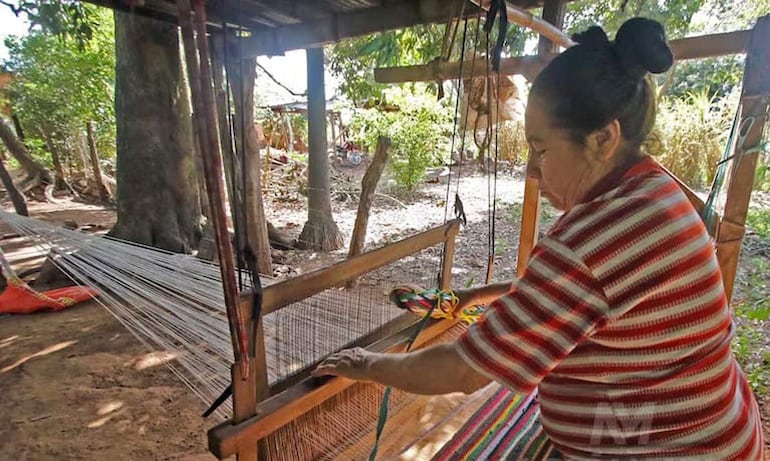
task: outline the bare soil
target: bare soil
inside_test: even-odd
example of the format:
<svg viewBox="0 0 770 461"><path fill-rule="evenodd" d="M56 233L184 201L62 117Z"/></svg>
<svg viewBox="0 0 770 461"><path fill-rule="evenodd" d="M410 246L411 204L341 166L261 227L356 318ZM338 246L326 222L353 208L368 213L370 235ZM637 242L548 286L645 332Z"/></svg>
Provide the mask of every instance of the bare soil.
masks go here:
<svg viewBox="0 0 770 461"><path fill-rule="evenodd" d="M61 459L66 460L213 460L206 450L206 431L212 423L199 417L205 406L165 367L152 361L152 352L134 338L110 315L95 304L84 304L60 312L0 317L0 455L2 459L25 460ZM413 194L398 193L385 186L376 200L370 220L367 247L377 247L440 223L444 220L447 184L428 184ZM481 283L486 272L489 222L488 180L476 174L463 178L459 191L468 221L459 238L454 273L456 284ZM524 188L516 169L502 174L497 184L496 245L496 278L508 278L514 273L521 199ZM115 221L114 210L65 200L58 204L34 203L30 206L33 217L60 224L70 220L82 225L93 224L109 228ZM305 198L296 190L279 190L278 186L270 188L266 204L269 221L296 238L306 219ZM346 249L322 255L306 251L275 251L274 256L282 267L276 275L291 276L318 268L344 257ZM349 237L355 218L358 197L335 193L334 216L341 230ZM770 404L763 398L762 409L766 424L766 438L770 442ZM350 185L360 181L361 169L348 171ZM557 214L545 207L545 227ZM766 322L755 326L767 337L768 327ZM450 203L454 202L455 186L453 182L450 188ZM742 268L739 277L745 278L752 267ZM764 252L768 242L753 242ZM12 232L0 224L0 236Z"/></svg>

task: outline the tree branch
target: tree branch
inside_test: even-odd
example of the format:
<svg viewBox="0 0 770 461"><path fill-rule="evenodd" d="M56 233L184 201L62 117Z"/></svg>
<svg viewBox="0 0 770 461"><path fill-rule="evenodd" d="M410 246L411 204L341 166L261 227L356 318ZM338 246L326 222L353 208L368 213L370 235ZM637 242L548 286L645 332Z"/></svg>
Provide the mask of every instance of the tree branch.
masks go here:
<svg viewBox="0 0 770 461"><path fill-rule="evenodd" d="M19 15L22 11L22 7L17 7L12 4L2 0L0 0L0 5L2 5L6 6L12 10L14 14L18 17Z"/></svg>
<svg viewBox="0 0 770 461"><path fill-rule="evenodd" d="M300 93L295 92L282 83L261 65L257 62L257 67L261 70L272 80L278 85L287 91L294 96L303 97L307 96L307 91ZM0 0L1 3L4 0Z"/></svg>

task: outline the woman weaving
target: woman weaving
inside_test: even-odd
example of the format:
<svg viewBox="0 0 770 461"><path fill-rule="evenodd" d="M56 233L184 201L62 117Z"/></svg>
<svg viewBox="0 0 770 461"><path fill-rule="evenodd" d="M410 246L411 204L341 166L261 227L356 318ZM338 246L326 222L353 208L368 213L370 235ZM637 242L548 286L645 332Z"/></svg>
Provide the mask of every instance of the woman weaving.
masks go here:
<svg viewBox="0 0 770 461"><path fill-rule="evenodd" d="M526 134L531 150L528 173L540 180L542 195L564 213L535 248L523 277L511 283L458 292L458 309L477 304L490 304L485 317L470 327L458 341L403 354L378 354L359 349L343 351L328 358L315 372L377 382L417 394L470 393L495 380L524 395L538 389L543 428L557 449L568 459L623 458L763 460L762 430L757 403L730 349L733 327L712 242L699 216L675 182L640 147L654 126L656 96L648 73L664 73L674 61L659 23L637 17L623 24L612 43L601 28L593 27L573 38L578 44L559 55L539 75L532 86L526 116Z"/></svg>

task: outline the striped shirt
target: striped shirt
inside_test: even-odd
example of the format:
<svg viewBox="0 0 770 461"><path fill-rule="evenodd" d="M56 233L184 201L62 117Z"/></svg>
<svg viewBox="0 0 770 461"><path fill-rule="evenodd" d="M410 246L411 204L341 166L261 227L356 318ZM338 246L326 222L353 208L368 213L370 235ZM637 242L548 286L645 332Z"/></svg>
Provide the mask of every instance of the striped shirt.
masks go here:
<svg viewBox="0 0 770 461"><path fill-rule="evenodd" d="M566 212L533 250L528 266L511 293L491 304L486 317L472 326L458 341L459 354L476 370L524 395L538 389L543 427L555 445L567 459L609 458L758 460L764 458L759 408L729 346L734 330L712 241L693 206L675 183L653 159L644 158L589 199Z"/></svg>

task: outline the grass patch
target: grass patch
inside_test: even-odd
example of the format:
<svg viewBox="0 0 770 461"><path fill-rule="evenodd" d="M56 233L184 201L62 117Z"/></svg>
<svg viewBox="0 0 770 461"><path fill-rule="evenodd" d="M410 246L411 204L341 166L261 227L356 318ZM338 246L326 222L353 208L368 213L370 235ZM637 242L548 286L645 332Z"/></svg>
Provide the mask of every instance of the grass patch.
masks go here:
<svg viewBox="0 0 770 461"><path fill-rule="evenodd" d="M746 222L748 226L762 238L766 238L770 237L770 209L763 209L753 208L749 209Z"/></svg>

